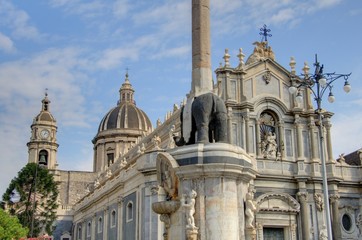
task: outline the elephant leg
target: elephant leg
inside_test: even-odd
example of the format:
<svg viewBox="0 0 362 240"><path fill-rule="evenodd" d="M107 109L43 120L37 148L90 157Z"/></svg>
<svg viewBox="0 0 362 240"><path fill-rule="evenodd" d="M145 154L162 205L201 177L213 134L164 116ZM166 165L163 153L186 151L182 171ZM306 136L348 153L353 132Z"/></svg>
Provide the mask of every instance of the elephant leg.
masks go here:
<svg viewBox="0 0 362 240"><path fill-rule="evenodd" d="M208 122L204 122L204 121L197 124L196 122L197 128L197 142L200 143L209 143L209 129Z"/></svg>
<svg viewBox="0 0 362 240"><path fill-rule="evenodd" d="M215 123L214 134L215 142L228 142L227 133L227 114L223 112L220 112L215 115Z"/></svg>

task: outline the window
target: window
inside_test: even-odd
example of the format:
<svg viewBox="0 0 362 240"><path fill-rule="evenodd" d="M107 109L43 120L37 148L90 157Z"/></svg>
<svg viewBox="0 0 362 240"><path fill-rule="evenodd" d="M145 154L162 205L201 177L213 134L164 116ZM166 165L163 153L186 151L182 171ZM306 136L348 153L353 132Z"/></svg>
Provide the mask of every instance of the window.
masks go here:
<svg viewBox="0 0 362 240"><path fill-rule="evenodd" d="M107 157L108 167L114 163L114 153L107 153Z"/></svg>
<svg viewBox="0 0 362 240"><path fill-rule="evenodd" d="M91 222L88 222L87 227L86 233L87 231L87 236L88 238L91 234Z"/></svg>
<svg viewBox="0 0 362 240"><path fill-rule="evenodd" d="M307 131L303 131L302 134L303 140L304 156L304 157L309 158L310 158L310 150L309 139L309 135Z"/></svg>
<svg viewBox="0 0 362 240"><path fill-rule="evenodd" d="M238 130L237 125L236 123L232 123L232 144L237 145L238 145L238 140L237 142L238 138Z"/></svg>
<svg viewBox="0 0 362 240"><path fill-rule="evenodd" d="M134 220L133 219L133 204L130 200L130 202L128 202L126 209L126 216L127 222L130 221Z"/></svg>
<svg viewBox="0 0 362 240"><path fill-rule="evenodd" d="M98 226L97 230L98 228L98 233L101 233L103 230L103 224L102 217L99 217L98 222Z"/></svg>
<svg viewBox="0 0 362 240"><path fill-rule="evenodd" d="M351 231L352 227L352 220L350 215L348 214L344 214L342 217L342 225L346 232L347 230L347 232Z"/></svg>
<svg viewBox="0 0 362 240"><path fill-rule="evenodd" d="M116 226L116 212L114 209L111 213L111 226L112 228Z"/></svg>
<svg viewBox="0 0 362 240"><path fill-rule="evenodd" d="M41 150L39 153L39 157L38 164L43 166L47 166L48 164L48 151L44 150Z"/></svg>
<svg viewBox="0 0 362 240"><path fill-rule="evenodd" d="M231 80L230 83L230 92L229 90L230 95L230 99L234 100L238 100L236 99L237 97L237 93L236 91L237 85L235 80Z"/></svg>
<svg viewBox="0 0 362 240"><path fill-rule="evenodd" d="M263 230L264 240L284 240L284 229L282 228L268 228L264 227Z"/></svg>
<svg viewBox="0 0 362 240"><path fill-rule="evenodd" d="M285 132L285 136L286 152L286 156L291 157L293 156L293 152L292 135L292 130L288 129L286 129Z"/></svg>
<svg viewBox="0 0 362 240"><path fill-rule="evenodd" d="M82 228L80 225L78 228L78 237L77 235L78 240L81 240L82 238Z"/></svg>

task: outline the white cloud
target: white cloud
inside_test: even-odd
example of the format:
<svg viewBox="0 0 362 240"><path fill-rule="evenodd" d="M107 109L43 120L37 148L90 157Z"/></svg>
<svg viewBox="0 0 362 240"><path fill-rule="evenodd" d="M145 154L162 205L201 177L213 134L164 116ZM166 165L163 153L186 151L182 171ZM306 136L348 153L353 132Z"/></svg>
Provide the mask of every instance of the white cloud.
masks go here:
<svg viewBox="0 0 362 240"><path fill-rule="evenodd" d="M97 62L97 67L101 68L102 69L111 69L118 66L122 65L123 61L128 60L135 60L138 58L139 54L139 48L133 48L113 48L104 50L101 56Z"/></svg>
<svg viewBox="0 0 362 240"><path fill-rule="evenodd" d="M160 51L152 56L151 55L151 59L157 59L171 57L186 57L190 56L191 52L191 46L189 45L186 45L182 46L173 48L169 48L162 50L158 50Z"/></svg>
<svg viewBox="0 0 362 240"><path fill-rule="evenodd" d="M2 24L11 29L13 35L17 38L22 38L34 40L40 40L41 36L36 27L29 23L29 15L24 11L14 6L10 1L4 0L0 0L0 17L2 20Z"/></svg>
<svg viewBox="0 0 362 240"><path fill-rule="evenodd" d="M0 32L0 50L1 50L7 53L10 53L15 51L15 49L13 41L7 36Z"/></svg>

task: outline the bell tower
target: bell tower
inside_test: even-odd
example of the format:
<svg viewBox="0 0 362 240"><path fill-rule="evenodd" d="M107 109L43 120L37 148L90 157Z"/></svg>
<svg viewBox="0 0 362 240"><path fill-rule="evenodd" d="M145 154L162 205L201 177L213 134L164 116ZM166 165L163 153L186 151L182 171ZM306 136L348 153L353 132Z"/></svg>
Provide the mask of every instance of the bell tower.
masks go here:
<svg viewBox="0 0 362 240"><path fill-rule="evenodd" d="M31 135L30 140L27 144L28 148L28 163L34 162L47 168L51 170L56 170L57 166L56 155L59 144L58 146L56 139L57 126L55 118L52 115L50 111L50 101L46 92L45 96L42 101L42 107L40 112L33 120L31 127Z"/></svg>

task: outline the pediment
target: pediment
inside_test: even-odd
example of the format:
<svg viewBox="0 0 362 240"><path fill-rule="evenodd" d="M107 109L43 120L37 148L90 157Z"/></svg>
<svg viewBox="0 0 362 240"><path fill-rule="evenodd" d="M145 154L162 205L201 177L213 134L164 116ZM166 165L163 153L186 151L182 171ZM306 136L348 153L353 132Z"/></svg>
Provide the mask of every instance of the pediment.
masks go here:
<svg viewBox="0 0 362 240"><path fill-rule="evenodd" d="M270 193L266 193L258 197L256 201L259 209L259 212L287 212L298 213L300 210L300 205L297 200L288 194L284 193L276 193L272 192Z"/></svg>

